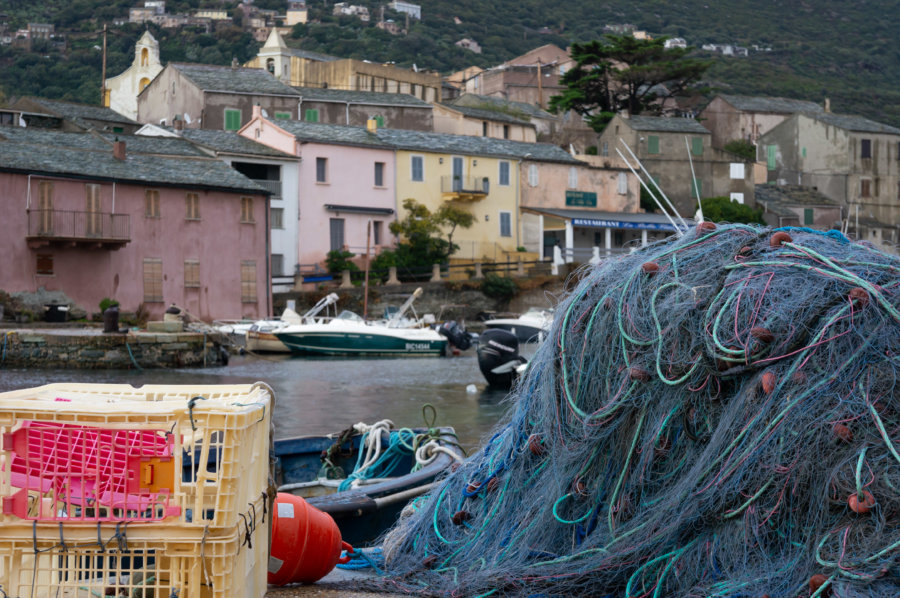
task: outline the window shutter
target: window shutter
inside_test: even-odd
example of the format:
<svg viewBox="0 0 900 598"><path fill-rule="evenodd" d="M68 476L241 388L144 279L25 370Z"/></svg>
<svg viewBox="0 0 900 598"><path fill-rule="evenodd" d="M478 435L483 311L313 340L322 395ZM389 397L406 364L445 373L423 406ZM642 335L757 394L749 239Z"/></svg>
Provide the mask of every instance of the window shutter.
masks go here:
<svg viewBox="0 0 900 598"><path fill-rule="evenodd" d="M777 146L773 145L766 145L767 155L767 170L771 171L776 169L776 150Z"/></svg>
<svg viewBox="0 0 900 598"><path fill-rule="evenodd" d="M659 141L659 137L651 134L648 138L648 154L660 154Z"/></svg>
<svg viewBox="0 0 900 598"><path fill-rule="evenodd" d="M692 154L696 156L701 156L703 153L703 139L699 137L693 137L692 140Z"/></svg>

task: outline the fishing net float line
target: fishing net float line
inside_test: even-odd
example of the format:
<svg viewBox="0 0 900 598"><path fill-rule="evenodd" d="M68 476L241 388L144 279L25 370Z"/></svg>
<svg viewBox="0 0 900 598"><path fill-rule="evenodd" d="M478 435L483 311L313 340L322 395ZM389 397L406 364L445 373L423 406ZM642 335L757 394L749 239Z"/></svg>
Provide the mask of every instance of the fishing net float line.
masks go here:
<svg viewBox="0 0 900 598"><path fill-rule="evenodd" d="M729 597L900 596L900 401L896 392L900 351L900 259L832 232L703 223L685 233L582 272L583 278L557 309L553 329L514 391L515 406L480 451L452 472L391 531L383 543L386 574L376 585L394 591L427 595L579 595L654 598L665 596Z"/></svg>

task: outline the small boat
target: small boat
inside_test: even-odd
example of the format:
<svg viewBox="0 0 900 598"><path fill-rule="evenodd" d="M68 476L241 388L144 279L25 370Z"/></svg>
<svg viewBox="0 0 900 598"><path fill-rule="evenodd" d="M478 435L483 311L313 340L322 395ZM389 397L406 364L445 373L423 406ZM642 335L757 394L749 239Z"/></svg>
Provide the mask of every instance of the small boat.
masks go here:
<svg viewBox="0 0 900 598"><path fill-rule="evenodd" d="M312 324L323 320L316 318L320 312L338 301L338 296L334 293L330 293L319 301L309 310L301 316L291 308L286 308L280 318L276 318L256 321L245 330L245 346L248 351L254 353L262 352L269 353L288 353L292 351L273 332L291 325Z"/></svg>
<svg viewBox="0 0 900 598"><path fill-rule="evenodd" d="M276 329L271 332L294 353L305 355L379 355L438 356L447 353L448 340L438 332L429 327L429 323L413 315L412 319L405 315L411 309L413 301L422 294L422 289L418 288L388 320L367 321L355 313L347 310L340 313L336 318L292 325Z"/></svg>
<svg viewBox="0 0 900 598"><path fill-rule="evenodd" d="M402 509L412 500L428 492L437 477L443 473L455 462L464 458L452 428L390 430L391 422L385 420L363 430L358 425L339 434L299 437L274 441L275 477L279 492L288 492L305 498L309 504L331 515L340 529L342 540L358 547L371 545L396 522ZM409 446L418 446L415 453L402 446L401 439Z"/></svg>
<svg viewBox="0 0 900 598"><path fill-rule="evenodd" d="M510 389L524 372L527 367L527 360L518 353L519 340L513 332L497 328L493 328L484 331L478 338L478 345L476 350L479 367L486 380L491 387L504 390Z"/></svg>
<svg viewBox="0 0 900 598"><path fill-rule="evenodd" d="M532 308L516 318L504 318L487 320L484 324L486 329L499 329L506 330L516 335L519 342L525 343L542 341L549 331L552 323L553 315L552 310L536 308Z"/></svg>

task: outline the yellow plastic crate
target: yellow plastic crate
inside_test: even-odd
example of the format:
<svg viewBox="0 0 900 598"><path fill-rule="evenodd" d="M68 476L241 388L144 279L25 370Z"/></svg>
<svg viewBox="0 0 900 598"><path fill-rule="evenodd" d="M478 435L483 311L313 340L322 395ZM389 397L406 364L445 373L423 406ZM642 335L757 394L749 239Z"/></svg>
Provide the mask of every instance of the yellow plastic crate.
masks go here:
<svg viewBox="0 0 900 598"><path fill-rule="evenodd" d="M131 598L261 598L266 593L269 532L269 519L263 521L261 511L259 519L230 529L228 533L213 537L204 529L183 527L176 529L154 525L99 524L95 526L42 523L5 528L0 544L0 587L6 596L21 598L99 598L105 596L126 596Z"/></svg>
<svg viewBox="0 0 900 598"><path fill-rule="evenodd" d="M251 385L148 385L138 388L127 385L55 384L0 394L0 500L3 525L22 521L80 523L127 522L131 524L148 524L221 529L234 528L251 505L266 493L269 484L271 411L274 400L271 389L261 382Z"/></svg>

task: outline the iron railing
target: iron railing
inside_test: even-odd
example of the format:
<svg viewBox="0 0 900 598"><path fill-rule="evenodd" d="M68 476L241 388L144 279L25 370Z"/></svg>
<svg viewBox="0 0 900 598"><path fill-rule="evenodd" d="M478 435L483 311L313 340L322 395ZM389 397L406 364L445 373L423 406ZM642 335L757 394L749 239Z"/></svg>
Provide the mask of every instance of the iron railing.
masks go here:
<svg viewBox="0 0 900 598"><path fill-rule="evenodd" d="M39 209L27 211L28 223L28 237L52 240L108 242L130 242L130 215L83 211L71 211Z"/></svg>
<svg viewBox="0 0 900 598"><path fill-rule="evenodd" d="M254 183L272 193L273 198L282 198L282 182L277 180L270 180L252 179Z"/></svg>
<svg viewBox="0 0 900 598"><path fill-rule="evenodd" d="M441 181L441 189L442 193L457 193L471 195L488 195L490 185L488 177L455 176L442 176Z"/></svg>

